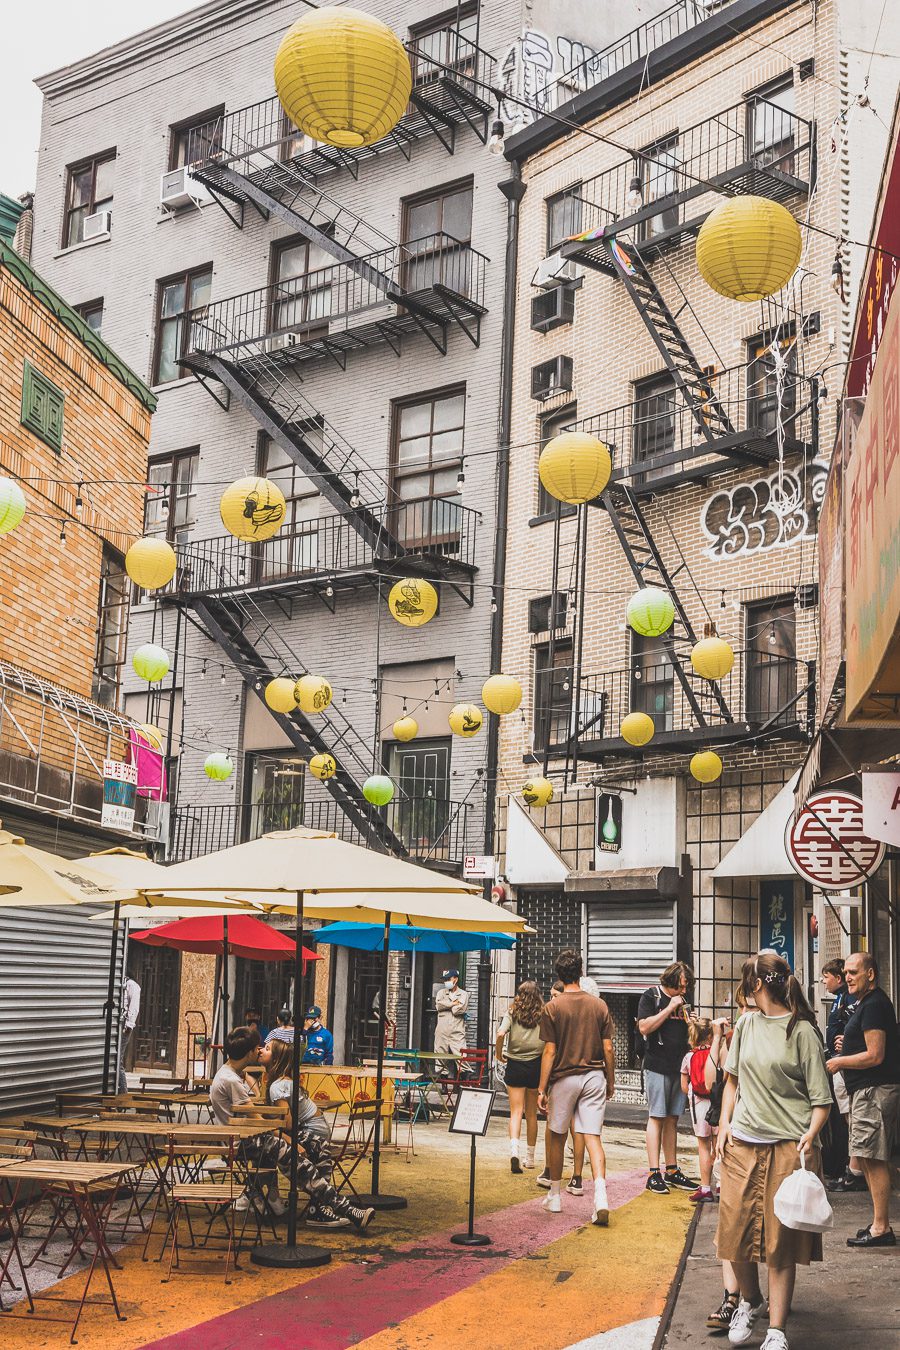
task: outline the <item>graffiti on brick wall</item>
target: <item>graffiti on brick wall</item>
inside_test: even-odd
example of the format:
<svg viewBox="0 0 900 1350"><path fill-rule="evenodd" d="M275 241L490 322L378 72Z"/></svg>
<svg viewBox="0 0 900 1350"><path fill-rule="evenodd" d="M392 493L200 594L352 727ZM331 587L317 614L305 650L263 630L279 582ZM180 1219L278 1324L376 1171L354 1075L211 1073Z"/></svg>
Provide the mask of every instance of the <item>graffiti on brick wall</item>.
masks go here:
<svg viewBox="0 0 900 1350"><path fill-rule="evenodd" d="M736 485L729 489L718 491L708 498L701 510L700 523L706 542L704 552L709 558L722 559L788 547L815 535L818 512L823 496L828 465L819 460L807 466Z"/></svg>
<svg viewBox="0 0 900 1350"><path fill-rule="evenodd" d="M500 84L505 93L535 105L535 111L531 112L508 100L503 103L502 114L505 122L511 125L528 122L550 103L546 91L553 82L567 72L573 72L596 55L596 49L573 38L559 35L554 38L536 29L526 28L519 39L509 49L500 62ZM572 93L584 86L585 72L577 71ZM591 66L591 80L603 72Z"/></svg>

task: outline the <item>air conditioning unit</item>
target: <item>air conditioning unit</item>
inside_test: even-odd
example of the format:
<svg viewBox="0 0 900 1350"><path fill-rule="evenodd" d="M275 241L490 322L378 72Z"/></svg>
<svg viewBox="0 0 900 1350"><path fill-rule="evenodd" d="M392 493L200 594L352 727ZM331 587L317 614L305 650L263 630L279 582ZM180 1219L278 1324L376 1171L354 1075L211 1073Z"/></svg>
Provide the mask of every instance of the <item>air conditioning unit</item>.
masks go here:
<svg viewBox="0 0 900 1350"><path fill-rule="evenodd" d="M163 174L161 180L160 205L167 210L174 210L191 205L198 206L213 199L204 185L192 176L185 165Z"/></svg>
<svg viewBox="0 0 900 1350"><path fill-rule="evenodd" d="M557 253L553 253L541 260L532 279L532 285L541 288L546 289L564 282L575 281L581 277L582 271L574 261L564 259Z"/></svg>
<svg viewBox="0 0 900 1350"><path fill-rule="evenodd" d="M86 217L83 226L83 241L89 241L110 235L111 214L110 210L101 210Z"/></svg>
<svg viewBox="0 0 900 1350"><path fill-rule="evenodd" d="M575 289L571 284L554 286L533 297L531 304L531 327L534 331L547 332L557 327L574 322Z"/></svg>
<svg viewBox="0 0 900 1350"><path fill-rule="evenodd" d="M296 346L300 342L300 336L292 331L273 335L267 340L268 350L271 352L279 351Z"/></svg>
<svg viewBox="0 0 900 1350"><path fill-rule="evenodd" d="M573 387L573 362L571 357L561 356L533 367L531 373L531 395L533 399L543 402L563 392L570 392Z"/></svg>

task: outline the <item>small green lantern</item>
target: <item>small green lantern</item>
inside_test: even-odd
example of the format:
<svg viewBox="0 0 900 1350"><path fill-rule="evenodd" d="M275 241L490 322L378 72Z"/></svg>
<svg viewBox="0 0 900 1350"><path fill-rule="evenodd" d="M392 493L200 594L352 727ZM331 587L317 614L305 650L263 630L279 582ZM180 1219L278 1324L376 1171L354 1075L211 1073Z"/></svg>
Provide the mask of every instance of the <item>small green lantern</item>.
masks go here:
<svg viewBox="0 0 900 1350"><path fill-rule="evenodd" d="M390 802L394 794L394 785L390 777L383 775L373 775L365 780L362 790L365 798L369 803L378 806L384 806Z"/></svg>
<svg viewBox="0 0 900 1350"><path fill-rule="evenodd" d="M646 637L660 636L670 628L674 620L675 610L671 596L665 591L655 587L646 587L636 592L629 601L626 610L626 619L631 628L640 635Z"/></svg>
<svg viewBox="0 0 900 1350"><path fill-rule="evenodd" d="M234 771L234 764L230 756L221 752L214 752L207 757L204 763L204 770L208 778L214 781L226 781Z"/></svg>

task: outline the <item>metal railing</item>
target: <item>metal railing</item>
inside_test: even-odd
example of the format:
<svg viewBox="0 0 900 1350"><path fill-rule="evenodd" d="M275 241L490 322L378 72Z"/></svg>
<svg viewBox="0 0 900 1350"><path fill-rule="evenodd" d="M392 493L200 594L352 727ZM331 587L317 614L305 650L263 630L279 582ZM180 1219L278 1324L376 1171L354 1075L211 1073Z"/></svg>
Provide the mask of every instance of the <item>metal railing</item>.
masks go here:
<svg viewBox="0 0 900 1350"><path fill-rule="evenodd" d="M299 826L334 833L347 842L367 844L364 835L345 815L337 802L329 800L281 800L273 805L265 802L212 805L192 805L179 807L173 812L171 839L167 861L179 861L213 852L273 830L288 829ZM467 852L474 851L476 844L468 835L471 803L425 796L398 798L383 807L368 806L371 818L384 820L405 845L412 859L460 865Z"/></svg>
<svg viewBox="0 0 900 1350"><path fill-rule="evenodd" d="M283 529L273 538L253 545L229 535L177 545L178 567L173 589L183 594L206 594L282 587L286 581L334 578L366 569L393 556L370 544L346 517L335 514L304 521ZM478 512L452 499L428 498L372 508L371 514L383 521L386 533L399 542L408 554L474 568Z"/></svg>
<svg viewBox="0 0 900 1350"><path fill-rule="evenodd" d="M363 256L367 268L337 263L208 304L189 313L184 327L183 355L258 354L258 343L270 354L306 342L353 332L356 321L371 312L391 303L402 305L402 295L437 294L439 308L444 306L443 292L464 302L466 308L484 309L486 256L443 232Z"/></svg>

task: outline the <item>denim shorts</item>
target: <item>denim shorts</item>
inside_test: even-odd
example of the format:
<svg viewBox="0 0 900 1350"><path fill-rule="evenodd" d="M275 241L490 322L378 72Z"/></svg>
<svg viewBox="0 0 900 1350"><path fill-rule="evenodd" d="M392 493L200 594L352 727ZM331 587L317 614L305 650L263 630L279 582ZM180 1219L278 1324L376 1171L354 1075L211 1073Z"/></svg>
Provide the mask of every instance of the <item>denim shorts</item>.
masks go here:
<svg viewBox="0 0 900 1350"><path fill-rule="evenodd" d="M687 1102L686 1094L682 1091L679 1073L669 1075L645 1069L643 1076L649 1116L656 1118L671 1116L680 1116L686 1108Z"/></svg>

